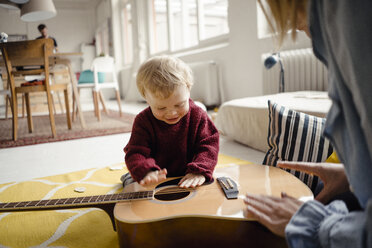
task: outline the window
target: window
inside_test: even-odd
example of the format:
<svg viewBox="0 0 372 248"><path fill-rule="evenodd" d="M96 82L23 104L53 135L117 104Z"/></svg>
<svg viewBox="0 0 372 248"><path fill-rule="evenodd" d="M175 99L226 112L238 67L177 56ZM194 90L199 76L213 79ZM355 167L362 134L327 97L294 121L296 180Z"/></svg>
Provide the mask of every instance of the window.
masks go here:
<svg viewBox="0 0 372 248"><path fill-rule="evenodd" d="M228 9L227 11L228 4L228 0L204 0L199 4L200 12L204 14L199 17L201 25L200 37L202 40L229 33L228 23L227 21L227 17Z"/></svg>
<svg viewBox="0 0 372 248"><path fill-rule="evenodd" d="M151 0L150 8L151 12L150 15L151 19L150 21L151 25L150 30L150 36L152 37L152 41L150 45L150 49L155 53L168 50L168 34L167 11L167 4L166 0Z"/></svg>
<svg viewBox="0 0 372 248"><path fill-rule="evenodd" d="M197 46L201 44L206 40L224 35L229 32L228 25L227 14L228 0L149 0L150 12L150 34L151 54L167 51L175 51Z"/></svg>
<svg viewBox="0 0 372 248"><path fill-rule="evenodd" d="M133 26L132 15L131 11L132 7L130 2L125 2L121 13L123 34L123 46L124 64L129 64L133 62L133 29L132 31Z"/></svg>
<svg viewBox="0 0 372 248"><path fill-rule="evenodd" d="M173 23L171 36L172 48L174 50L178 50L189 47L194 46L198 44L197 27L197 21L196 4L196 0L177 0L175 1L170 1L170 22Z"/></svg>
<svg viewBox="0 0 372 248"><path fill-rule="evenodd" d="M110 31L110 19L108 19L102 23L97 29L95 37L96 39L96 55L100 56L109 55L110 55L110 45L112 44L111 40Z"/></svg>

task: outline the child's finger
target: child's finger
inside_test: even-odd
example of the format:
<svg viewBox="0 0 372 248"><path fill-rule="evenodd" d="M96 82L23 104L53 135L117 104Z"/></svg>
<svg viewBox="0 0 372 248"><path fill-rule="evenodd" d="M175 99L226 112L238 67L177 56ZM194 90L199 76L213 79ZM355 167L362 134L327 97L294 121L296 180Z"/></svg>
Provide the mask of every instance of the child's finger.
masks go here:
<svg viewBox="0 0 372 248"><path fill-rule="evenodd" d="M148 176L146 177L142 180L141 180L140 184L143 185L145 185L149 183L149 179L150 180Z"/></svg>
<svg viewBox="0 0 372 248"><path fill-rule="evenodd" d="M192 182L192 180L191 179L187 179L182 183L181 183L180 187L185 188L191 187L190 186Z"/></svg>
<svg viewBox="0 0 372 248"><path fill-rule="evenodd" d="M161 174L157 175L157 181L160 181L166 179L166 174Z"/></svg>
<svg viewBox="0 0 372 248"><path fill-rule="evenodd" d="M200 178L194 178L192 183L191 183L190 187L194 188L201 185L200 180Z"/></svg>
<svg viewBox="0 0 372 248"><path fill-rule="evenodd" d="M195 177L192 184L191 183L191 187L195 188L196 187L202 185L205 181L205 177L203 176L197 176L199 177Z"/></svg>
<svg viewBox="0 0 372 248"><path fill-rule="evenodd" d="M167 172L165 171L160 171L156 176L160 179L165 179L167 174Z"/></svg>
<svg viewBox="0 0 372 248"><path fill-rule="evenodd" d="M156 180L156 173L158 172L152 172L154 173L150 173L143 178L143 180L141 180L140 184L143 185L149 184L154 181L155 178Z"/></svg>
<svg viewBox="0 0 372 248"><path fill-rule="evenodd" d="M186 174L186 175L182 177L182 178L178 184L180 186L187 180L189 179L189 175L191 174Z"/></svg>
<svg viewBox="0 0 372 248"><path fill-rule="evenodd" d="M167 174L167 170L168 169L164 168L160 170L159 173L160 174L166 175Z"/></svg>
<svg viewBox="0 0 372 248"><path fill-rule="evenodd" d="M183 177L178 184L180 187L182 183L186 180L185 177Z"/></svg>
<svg viewBox="0 0 372 248"><path fill-rule="evenodd" d="M199 180L199 182L198 186L202 185L203 183L204 185L205 180L206 180L204 176L201 176Z"/></svg>

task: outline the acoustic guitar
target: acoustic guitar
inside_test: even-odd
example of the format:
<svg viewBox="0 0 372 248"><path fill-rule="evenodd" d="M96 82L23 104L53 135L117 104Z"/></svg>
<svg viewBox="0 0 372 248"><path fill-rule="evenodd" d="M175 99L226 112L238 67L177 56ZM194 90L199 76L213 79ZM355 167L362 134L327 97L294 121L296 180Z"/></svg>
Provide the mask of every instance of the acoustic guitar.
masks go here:
<svg viewBox="0 0 372 248"><path fill-rule="evenodd" d="M214 181L194 189L182 189L177 186L180 178L170 178L158 184L144 187L136 183L128 185L123 192L118 194L102 195L35 201L0 203L0 212L7 211L20 211L91 207L97 207L106 211L110 216L118 235L120 247L186 247L190 248L199 247L287 247L284 239L273 234L244 212L245 206L243 200L245 193L280 196L281 191L301 200L313 199L313 195L309 188L293 175L278 168L260 165L235 165L223 168L217 168L214 173Z"/></svg>

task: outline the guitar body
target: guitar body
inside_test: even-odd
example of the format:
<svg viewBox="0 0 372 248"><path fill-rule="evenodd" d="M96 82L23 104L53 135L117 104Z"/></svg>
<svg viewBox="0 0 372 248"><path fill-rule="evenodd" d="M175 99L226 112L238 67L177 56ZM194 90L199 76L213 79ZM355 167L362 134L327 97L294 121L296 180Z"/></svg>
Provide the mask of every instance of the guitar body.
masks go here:
<svg viewBox="0 0 372 248"><path fill-rule="evenodd" d="M214 178L223 177L229 177L236 183L239 190L238 199L227 199L217 180L209 184L201 186L194 190L186 191L177 188L177 178L170 178L160 184L145 188L136 183L126 186L125 191L132 192L148 190L154 190L154 200L120 202L115 205L114 213L119 241L121 247L186 247L190 248L201 247L286 247L285 239L278 237L257 222L251 217L244 214L245 205L243 201L246 192L258 194L280 196L281 191L299 199L312 199L313 195L309 188L294 176L280 169L272 167L259 165L238 165L217 169L214 173Z"/></svg>

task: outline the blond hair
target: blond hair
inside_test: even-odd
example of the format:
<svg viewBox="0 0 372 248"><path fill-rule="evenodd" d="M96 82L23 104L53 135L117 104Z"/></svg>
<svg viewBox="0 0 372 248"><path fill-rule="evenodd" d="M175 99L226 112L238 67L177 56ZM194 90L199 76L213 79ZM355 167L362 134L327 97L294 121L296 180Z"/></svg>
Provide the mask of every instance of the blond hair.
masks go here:
<svg viewBox="0 0 372 248"><path fill-rule="evenodd" d="M189 66L185 64L182 60L171 56L164 55L162 56L156 56L151 58L142 64L138 71L136 81L138 89L141 94L144 98L146 89L156 96L165 99L169 97L173 92L176 87L180 85L185 85L190 91L193 84L193 79L192 72Z"/></svg>
<svg viewBox="0 0 372 248"><path fill-rule="evenodd" d="M296 29L303 20L307 20L307 0L257 0L274 34L277 33L278 35L278 42L279 46L281 46L288 32L291 31L292 33L292 40L296 41L297 35ZM299 15L302 15L302 18L299 18Z"/></svg>

